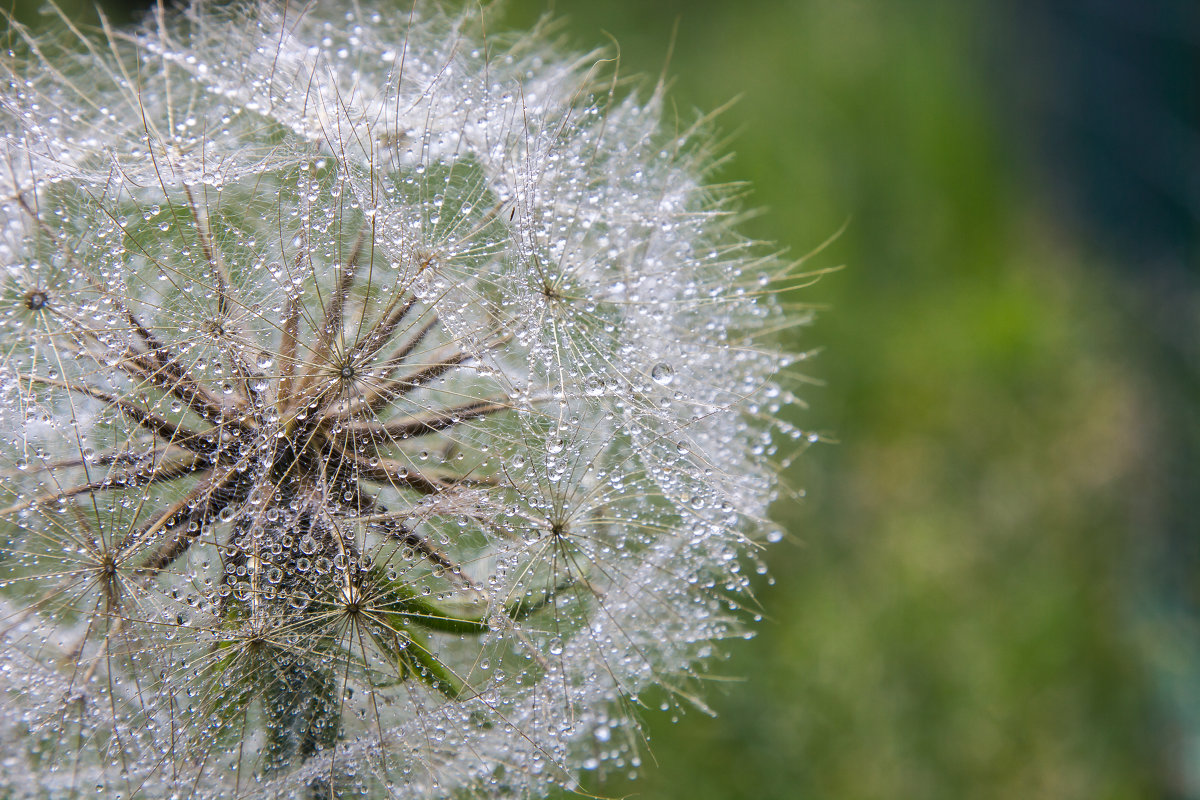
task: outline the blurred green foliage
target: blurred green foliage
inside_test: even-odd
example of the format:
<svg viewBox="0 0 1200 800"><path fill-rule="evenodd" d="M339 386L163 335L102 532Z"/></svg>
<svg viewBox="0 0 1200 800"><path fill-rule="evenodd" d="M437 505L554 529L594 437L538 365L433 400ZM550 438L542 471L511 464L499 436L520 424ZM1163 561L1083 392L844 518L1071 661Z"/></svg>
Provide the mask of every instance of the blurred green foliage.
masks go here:
<svg viewBox="0 0 1200 800"><path fill-rule="evenodd" d="M1052 210L1023 173L989 95L980 50L990 32L980 6L944 0L914 2L593 3L559 1L573 41L588 44L603 28L620 43L623 69L657 76L677 18L672 95L684 120L740 96L723 118L738 154L720 177L752 183L751 203L767 210L748 227L798 256L850 223L811 266L848 265L804 294L825 307L814 329L801 329L796 348L823 347L807 372L823 381L798 419L838 440L812 449L786 477L810 499L777 506L793 537L768 553L774 583L759 593L767 617L753 642L732 644L720 672L739 681L711 689L715 720L695 710L673 725L674 712L646 711L653 762L636 781L609 780L596 793L691 800L910 798L1134 798L1166 795L1164 728L1156 721L1135 618L1137 477L1147 453L1151 399L1138 375L1119 289L1080 244L1056 228ZM517 2L522 23L543 5Z"/></svg>
<svg viewBox="0 0 1200 800"><path fill-rule="evenodd" d="M84 0L0 0L0 7L6 17L35 30L43 30L61 27L61 16L82 27L99 26L102 17L114 26L125 25L138 20L144 15L143 8L153 5L153 0L138 3L134 0L110 0L106 2L91 2ZM0 23L0 32L5 27Z"/></svg>
<svg viewBox="0 0 1200 800"><path fill-rule="evenodd" d="M719 716L656 710L662 698L645 698L649 752L635 782L617 774L585 785L599 795L698 800L910 798L1101 799L1171 797L1170 732L1157 713L1145 656L1146 626L1137 613L1139 521L1154 498L1141 476L1157 434L1152 385L1138 369L1137 337L1121 288L1067 232L1022 169L980 66L979 49L990 33L982 5L943 0L764 0L760 2L559 0L554 9L571 44L588 49L609 33L620 45L622 72L673 76L672 96L682 122L741 97L720 119L737 153L718 178L752 183L751 205L767 209L747 229L799 256L848 225L832 245L808 262L814 267L847 264L800 298L823 307L815 327L799 330L796 348L824 348L805 370L820 381L795 419L837 441L812 448L784 477L809 497L777 506L793 535L767 552L773 578L758 587L765 618L751 642L729 643L707 697ZM514 0L505 6L503 25L523 28L548 9L546 0ZM675 54L664 62L676 23Z"/></svg>

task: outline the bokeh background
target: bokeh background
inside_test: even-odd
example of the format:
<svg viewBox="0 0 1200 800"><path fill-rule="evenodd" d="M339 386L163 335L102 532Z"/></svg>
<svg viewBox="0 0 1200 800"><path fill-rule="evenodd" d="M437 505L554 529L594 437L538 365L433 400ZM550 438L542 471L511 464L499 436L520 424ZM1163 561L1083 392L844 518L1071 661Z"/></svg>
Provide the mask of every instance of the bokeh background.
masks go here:
<svg viewBox="0 0 1200 800"><path fill-rule="evenodd" d="M1191 0L741 0L512 0L494 14L498 27L525 27L550 9L577 50L618 41L622 73L673 77L672 101L685 122L739 98L719 119L736 154L717 177L751 183L749 232L800 257L842 231L808 262L813 268L846 266L790 300L819 306L818 319L789 346L822 350L805 368L815 380L794 419L831 440L809 450L783 477L807 497L776 505L791 536L767 553L773 579L757 585L765 617L752 641L729 643L705 695L716 717L699 710L643 708L649 751L635 781L619 773L586 784L597 796L687 800L914 798L1200 798L1200 247L1200 5ZM54 25L34 1L0 0L26 25ZM96 19L91 4L58 0L71 16ZM117 22L138 16L133 6L109 4Z"/></svg>

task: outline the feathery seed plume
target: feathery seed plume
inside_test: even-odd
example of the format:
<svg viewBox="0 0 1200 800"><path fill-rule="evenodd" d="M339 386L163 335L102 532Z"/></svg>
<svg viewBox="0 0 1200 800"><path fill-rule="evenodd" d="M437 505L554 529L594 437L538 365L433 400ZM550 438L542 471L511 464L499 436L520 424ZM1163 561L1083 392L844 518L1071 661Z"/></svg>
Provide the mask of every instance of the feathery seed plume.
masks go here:
<svg viewBox="0 0 1200 800"><path fill-rule="evenodd" d="M0 60L0 673L0 786L5 797L525 797L575 782L580 768L636 769L638 732L621 707L655 685L684 693L714 641L742 632L748 552L778 534L765 516L776 490L775 442L803 435L775 417L793 398L778 375L794 359L771 348L772 333L796 322L775 295L788 281L774 257L734 233L735 197L707 183L706 120L682 131L663 121L661 85L644 97L618 88L605 58L565 56L544 34L485 36L480 12L333 3L193 4L177 12L158 11L140 29L44 40L14 28L13 50Z"/></svg>

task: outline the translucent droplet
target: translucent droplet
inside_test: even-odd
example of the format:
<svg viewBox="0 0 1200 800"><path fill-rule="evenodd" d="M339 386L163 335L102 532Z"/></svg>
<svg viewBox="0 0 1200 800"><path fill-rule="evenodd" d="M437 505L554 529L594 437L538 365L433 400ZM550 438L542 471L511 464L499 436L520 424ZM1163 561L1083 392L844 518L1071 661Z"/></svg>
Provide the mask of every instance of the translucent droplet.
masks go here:
<svg viewBox="0 0 1200 800"><path fill-rule="evenodd" d="M668 385L672 382L674 375L673 370L670 365L660 362L653 367L651 371L651 378L659 384L664 386Z"/></svg>

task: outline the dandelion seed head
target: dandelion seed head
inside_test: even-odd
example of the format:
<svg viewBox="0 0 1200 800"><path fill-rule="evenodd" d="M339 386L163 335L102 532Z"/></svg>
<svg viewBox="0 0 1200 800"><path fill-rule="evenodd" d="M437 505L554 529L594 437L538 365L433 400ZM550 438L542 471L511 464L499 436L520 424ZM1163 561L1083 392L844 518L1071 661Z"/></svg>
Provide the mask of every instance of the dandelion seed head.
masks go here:
<svg viewBox="0 0 1200 800"><path fill-rule="evenodd" d="M759 279L783 270L769 252L737 235L735 199L707 183L706 123L678 131L662 121L662 89L618 91L607 59L565 55L541 33L485 38L477 9L457 15L421 3L410 14L316 2L302 11L270 2L218 7L199 2L102 41L47 42L27 36L0 66L0 329L0 750L0 784L11 797L59 795L253 797L526 797L577 784L579 771L629 769L638 763L637 729L620 707L657 686L685 696L719 641L741 633L750 597L746 553L777 534L766 513L777 493L778 443L794 430L777 418L792 397L772 334L789 323L788 310Z"/></svg>

